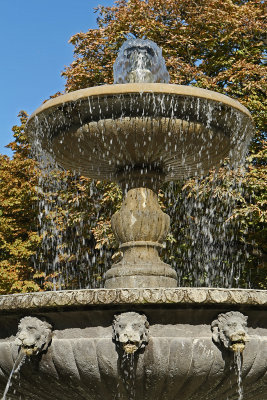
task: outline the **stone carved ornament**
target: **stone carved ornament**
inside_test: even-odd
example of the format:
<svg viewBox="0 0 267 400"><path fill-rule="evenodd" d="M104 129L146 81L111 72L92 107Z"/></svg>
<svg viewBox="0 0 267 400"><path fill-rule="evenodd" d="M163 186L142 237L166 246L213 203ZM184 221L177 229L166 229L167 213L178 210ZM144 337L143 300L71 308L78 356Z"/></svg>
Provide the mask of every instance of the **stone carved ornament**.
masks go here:
<svg viewBox="0 0 267 400"><path fill-rule="evenodd" d="M224 304L228 306L235 305L256 305L264 308L267 304L267 291L261 290L245 289L225 289L191 288L172 288L168 289L156 288L140 288L136 289L94 289L72 290L53 292L40 292L34 293L6 295L0 296L0 310L21 310L45 308L56 308L70 306L96 305L109 304L161 304L165 303L176 304Z"/></svg>
<svg viewBox="0 0 267 400"><path fill-rule="evenodd" d="M47 322L35 317L29 317L29 316L21 319L18 326L18 331L16 335L15 344L19 346L22 352L29 356L35 355L47 349L51 341L52 337L52 326Z"/></svg>
<svg viewBox="0 0 267 400"><path fill-rule="evenodd" d="M222 345L226 348L231 350L235 352L239 351L240 353L243 352L246 342L250 339L248 338L247 321L248 317L237 311L230 311L230 312L219 314L217 319L213 321L211 325L213 341L218 344Z"/></svg>
<svg viewBox="0 0 267 400"><path fill-rule="evenodd" d="M149 338L149 324L145 315L134 312L125 312L114 316L113 324L113 339L116 343L118 347L122 349L125 353L129 354L133 354L138 350L143 348L147 345Z"/></svg>
<svg viewBox="0 0 267 400"><path fill-rule="evenodd" d="M170 78L167 69L165 65L165 61L162 55L162 49L150 40L130 39L125 41L119 51L118 56L114 64L114 83L125 83L148 82L146 83L157 82L168 83Z"/></svg>

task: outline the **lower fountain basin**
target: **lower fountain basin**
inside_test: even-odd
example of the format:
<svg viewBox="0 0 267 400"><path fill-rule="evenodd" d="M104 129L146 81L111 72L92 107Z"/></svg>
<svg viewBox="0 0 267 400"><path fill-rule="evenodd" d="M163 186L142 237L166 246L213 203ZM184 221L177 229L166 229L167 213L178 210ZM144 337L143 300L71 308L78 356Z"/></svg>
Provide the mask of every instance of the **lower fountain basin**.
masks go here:
<svg viewBox="0 0 267 400"><path fill-rule="evenodd" d="M102 289L36 293L0 296L0 391L4 393L4 388L18 352L18 347L14 342L19 320L25 316L45 317L53 327L53 340L45 353L30 357L20 369L20 377L12 380L12 386L7 394L9 399L52 399L129 400L130 396L136 400L164 399L169 400L214 400L237 399L237 378L233 363L233 353L214 344L212 339L211 324L220 313L238 310L248 317L248 333L250 340L246 345L243 354L242 379L244 400L262 400L267 397L266 375L267 369L267 322L266 318L267 298L267 291L234 289L183 288L150 289ZM146 315L150 325L149 332L149 341L146 347L135 354L131 381L126 382L124 373L121 367L121 357L112 338L112 323L114 315L125 311L135 311Z"/></svg>

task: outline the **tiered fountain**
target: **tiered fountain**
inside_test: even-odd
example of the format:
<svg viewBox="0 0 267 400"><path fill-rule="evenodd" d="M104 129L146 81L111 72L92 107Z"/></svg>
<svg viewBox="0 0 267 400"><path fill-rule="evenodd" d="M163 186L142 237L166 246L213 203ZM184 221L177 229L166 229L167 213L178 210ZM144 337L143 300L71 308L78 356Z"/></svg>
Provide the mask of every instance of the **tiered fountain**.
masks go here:
<svg viewBox="0 0 267 400"><path fill-rule="evenodd" d="M218 93L193 87L168 84L169 77L159 48L152 41L130 40L121 47L114 69L115 84L85 89L63 95L46 102L30 117L27 128L28 135L33 141L37 137L44 151L53 155L59 165L92 178L114 180L128 192L121 208L112 218L112 226L124 256L106 273L105 289L92 289L10 295L0 297L0 385L3 392L10 372L18 355L26 354L27 358L20 370L20 378L14 381L8 393L9 399L51 399L148 400L152 399L179 400L225 400L244 399L262 400L267 397L266 373L267 367L267 320L265 315L267 302L266 292L258 290L199 288L177 288L176 273L171 267L161 261L158 254L169 228L169 217L161 211L157 201L157 190L163 182L204 174L212 167L220 165L226 156L235 164L243 157L253 131L253 124L249 111L238 102ZM238 360L239 376L234 367L234 359Z"/></svg>

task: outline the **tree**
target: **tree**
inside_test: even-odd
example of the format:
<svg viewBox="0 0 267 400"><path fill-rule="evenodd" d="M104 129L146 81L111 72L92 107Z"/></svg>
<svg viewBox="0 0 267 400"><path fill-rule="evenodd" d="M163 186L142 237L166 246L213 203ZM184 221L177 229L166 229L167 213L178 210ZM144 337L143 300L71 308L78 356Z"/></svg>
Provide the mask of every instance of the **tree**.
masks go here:
<svg viewBox="0 0 267 400"><path fill-rule="evenodd" d="M15 140L9 146L15 153L12 160L6 156L0 155L0 294L31 291L37 291L41 288L33 279L34 271L31 259L35 253L40 242L40 238L37 233L35 217L36 213L34 205L37 199L34 187L37 182L37 176L35 172L34 173L36 162L29 157L29 146L23 131L27 119L27 115L24 111L19 114L21 122L21 126L14 126L13 129Z"/></svg>
<svg viewBox="0 0 267 400"><path fill-rule="evenodd" d="M109 248L112 244L110 232L110 217L115 211L120 195L116 186L98 181L92 183L88 178L74 176L72 173L52 167L46 172L41 170L39 163L33 159L29 143L25 133L25 127L28 117L23 111L19 114L21 125L13 127L15 141L8 145L14 152L13 160L6 156L0 154L0 294L37 291L70 288L99 287L103 282L103 274L106 268L106 255L108 251L103 254L102 247L107 242Z"/></svg>

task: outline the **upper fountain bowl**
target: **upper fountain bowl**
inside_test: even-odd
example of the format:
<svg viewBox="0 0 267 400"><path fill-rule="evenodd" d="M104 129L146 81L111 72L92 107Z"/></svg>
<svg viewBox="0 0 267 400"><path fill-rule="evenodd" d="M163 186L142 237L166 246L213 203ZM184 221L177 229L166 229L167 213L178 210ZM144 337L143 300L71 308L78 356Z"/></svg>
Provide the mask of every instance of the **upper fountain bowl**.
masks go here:
<svg viewBox="0 0 267 400"><path fill-rule="evenodd" d="M37 138L43 150L53 155L58 164L65 168L91 178L119 181L123 172L132 169L154 170L158 172L162 182L195 176L204 176L211 168L220 166L227 156L234 167L243 158L254 129L252 118L248 110L237 101L218 93L194 87L162 83L129 83L101 86L78 90L47 101L32 114L27 125L27 132L32 142Z"/></svg>

